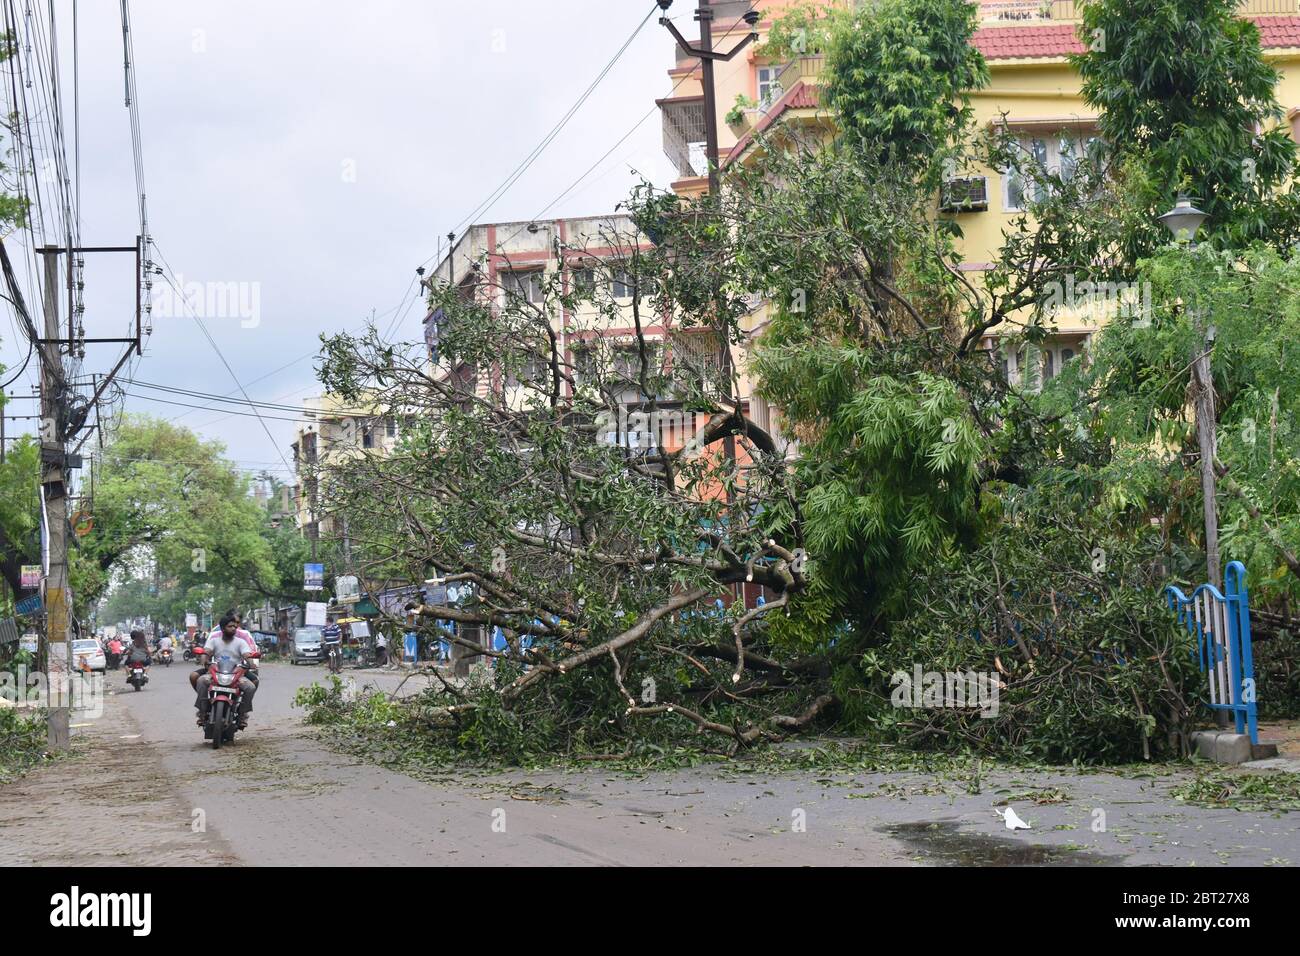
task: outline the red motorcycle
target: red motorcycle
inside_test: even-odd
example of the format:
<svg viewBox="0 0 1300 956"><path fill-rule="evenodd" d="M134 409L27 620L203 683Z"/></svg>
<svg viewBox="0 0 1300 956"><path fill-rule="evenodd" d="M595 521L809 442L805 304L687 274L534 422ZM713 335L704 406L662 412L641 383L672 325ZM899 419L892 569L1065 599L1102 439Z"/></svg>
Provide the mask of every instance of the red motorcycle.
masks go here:
<svg viewBox="0 0 1300 956"><path fill-rule="evenodd" d="M148 682L147 671L147 664L139 661L128 661L126 665L128 669L128 676L127 680L134 688L137 693L141 690L144 684Z"/></svg>
<svg viewBox="0 0 1300 956"><path fill-rule="evenodd" d="M240 684L248 672L243 662L230 655L217 655L208 668L209 683L207 719L204 725L205 739L211 739L214 749L219 749L223 743L232 742L238 729L239 709L242 696Z"/></svg>

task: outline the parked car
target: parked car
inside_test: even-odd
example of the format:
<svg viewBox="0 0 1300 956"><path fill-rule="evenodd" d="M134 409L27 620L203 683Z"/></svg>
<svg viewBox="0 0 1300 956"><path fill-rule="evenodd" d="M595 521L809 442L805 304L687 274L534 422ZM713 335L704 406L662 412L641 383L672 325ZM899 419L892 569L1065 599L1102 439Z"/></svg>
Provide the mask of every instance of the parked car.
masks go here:
<svg viewBox="0 0 1300 956"><path fill-rule="evenodd" d="M314 663L322 661L324 657L322 638L322 629L318 626L306 626L295 629L292 639L292 662L295 666L300 663Z"/></svg>
<svg viewBox="0 0 1300 956"><path fill-rule="evenodd" d="M107 661L105 653L99 642L93 639L77 639L72 642L73 665L76 670L83 670L82 660L86 661L84 666L93 671L105 672L107 668Z"/></svg>

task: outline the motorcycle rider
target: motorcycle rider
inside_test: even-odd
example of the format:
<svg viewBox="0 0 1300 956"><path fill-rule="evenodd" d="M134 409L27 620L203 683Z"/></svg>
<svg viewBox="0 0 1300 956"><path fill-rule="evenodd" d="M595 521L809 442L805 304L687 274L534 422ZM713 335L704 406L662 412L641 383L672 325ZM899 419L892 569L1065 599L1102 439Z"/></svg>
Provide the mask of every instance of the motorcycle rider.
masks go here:
<svg viewBox="0 0 1300 956"><path fill-rule="evenodd" d="M256 648L256 644L251 634L241 626L241 617L237 611L231 610L226 613L217 627L212 630L208 636L209 641L213 638L220 637L223 623L228 619L232 619L235 623L237 636L241 638L251 647ZM197 688L197 680L206 673L211 661L210 656L206 656L205 644L201 643L203 639L196 636L195 641L194 653L200 665L190 676L191 686ZM247 675L254 684L258 683L259 677L255 669L249 669Z"/></svg>
<svg viewBox="0 0 1300 956"><path fill-rule="evenodd" d="M130 636L132 643L127 650L125 659L127 676L129 681L131 665L137 663L141 664L147 669L151 661L151 656L145 636L142 630L131 630Z"/></svg>
<svg viewBox="0 0 1300 956"><path fill-rule="evenodd" d="M166 633L159 641L158 647L160 656L165 652L169 652L173 650L174 644L174 640L170 633Z"/></svg>
<svg viewBox="0 0 1300 956"><path fill-rule="evenodd" d="M221 619L219 630L208 637L204 650L209 659L229 656L246 665L248 657L256 653L255 644L241 636L236 617L228 614ZM256 688L255 684L246 676L240 679L240 706L238 716L238 728L243 730L246 726ZM206 721L209 703L208 693L212 677L205 672L196 679L198 720L197 724L202 727Z"/></svg>

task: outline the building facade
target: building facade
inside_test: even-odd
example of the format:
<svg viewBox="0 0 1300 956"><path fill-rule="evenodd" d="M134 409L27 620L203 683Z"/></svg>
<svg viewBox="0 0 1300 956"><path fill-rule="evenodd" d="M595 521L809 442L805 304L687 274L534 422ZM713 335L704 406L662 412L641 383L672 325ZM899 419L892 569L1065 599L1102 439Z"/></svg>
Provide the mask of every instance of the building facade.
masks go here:
<svg viewBox="0 0 1300 956"><path fill-rule="evenodd" d="M1069 54L1084 52L1077 0L980 0L980 25L972 40L988 62L990 83L971 93L976 128L1006 127L1019 143L1025 157L1055 173L1066 172L1097 132L1097 115L1082 99L1080 78L1068 61ZM753 160L756 136L779 126L798 126L830 137L835 129L833 115L822 105L821 86L824 56L813 48L779 61L765 55L763 43L778 18L796 4L786 0L714 3L714 49L727 50L748 28L740 18L750 7L760 11L759 40L731 62L715 67L720 167ZM975 283L997 258L1009 222L1025 213L1025 181L1017 170L980 167L958 171L936 202L936 214L954 217L961 226L961 267ZM699 61L678 52L668 75L673 91L660 101L666 153L679 170L673 189L687 199L707 191L707 168L704 164L704 122ZM1280 73L1277 95L1292 135L1300 141L1300 0L1242 0L1239 11L1257 24L1265 57ZM1056 310L1054 333L1040 349L1004 350L1003 365L1010 380L1029 385L1051 378L1066 363L1082 355L1091 336L1114 310L1114 303L1101 308L1090 306ZM752 400L755 419L766 426L774 413L756 395ZM761 301L750 318L750 331L761 329L766 317ZM1002 329L993 329L983 344L998 350ZM737 110L737 96L758 105Z"/></svg>

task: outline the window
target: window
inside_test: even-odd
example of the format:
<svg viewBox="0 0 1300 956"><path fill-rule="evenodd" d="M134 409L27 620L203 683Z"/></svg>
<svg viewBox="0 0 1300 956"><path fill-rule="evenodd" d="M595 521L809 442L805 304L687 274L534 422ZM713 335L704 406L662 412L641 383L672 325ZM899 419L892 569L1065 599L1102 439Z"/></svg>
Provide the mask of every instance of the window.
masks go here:
<svg viewBox="0 0 1300 956"><path fill-rule="evenodd" d="M765 111L780 98L782 91L778 82L779 68L775 66L759 66L757 70L757 99L760 109Z"/></svg>
<svg viewBox="0 0 1300 956"><path fill-rule="evenodd" d="M1003 377L1009 383L1034 392L1063 371L1066 364L1076 357L1081 343L1075 339L1063 341L1059 339L1039 346L1028 349L1022 347L1012 354L1004 347L999 358Z"/></svg>
<svg viewBox="0 0 1300 956"><path fill-rule="evenodd" d="M362 428L362 448L370 449L374 447L374 434L372 429L368 426Z"/></svg>
<svg viewBox="0 0 1300 956"><path fill-rule="evenodd" d="M572 290L580 296L589 296L593 294L596 286L596 275L594 267L586 266L572 270Z"/></svg>
<svg viewBox="0 0 1300 956"><path fill-rule="evenodd" d="M632 296L633 280L631 275L627 271L620 270L613 273L613 294L616 299L630 299Z"/></svg>
<svg viewBox="0 0 1300 956"><path fill-rule="evenodd" d="M506 293L507 301L516 297L521 298L532 304L540 304L542 300L542 273L536 269L529 271L505 271L501 273L501 284Z"/></svg>
<svg viewBox="0 0 1300 956"><path fill-rule="evenodd" d="M1041 181L1034 182L1030 172L1037 169L1040 177L1044 173L1058 175L1065 181L1072 179L1084 157L1093 153L1097 138L1090 135L1078 136L1062 134L1056 136L1038 135L1017 138L1018 159L1004 174L1004 210L1009 211L1023 211L1029 201L1042 202L1046 197L1046 186Z"/></svg>
<svg viewBox="0 0 1300 956"><path fill-rule="evenodd" d="M632 298L634 286L640 298L656 295L658 285L652 277L642 276L636 276L632 273L625 270L617 270L612 275L613 294L616 299L628 299Z"/></svg>
<svg viewBox="0 0 1300 956"><path fill-rule="evenodd" d="M534 352L528 352L524 357L520 367L509 372L507 376L507 386L512 387L517 387L523 384L545 381L549 371L549 363L547 359Z"/></svg>
<svg viewBox="0 0 1300 956"><path fill-rule="evenodd" d="M385 428L387 438L394 439L397 434L397 424L396 419L392 417L385 418Z"/></svg>

